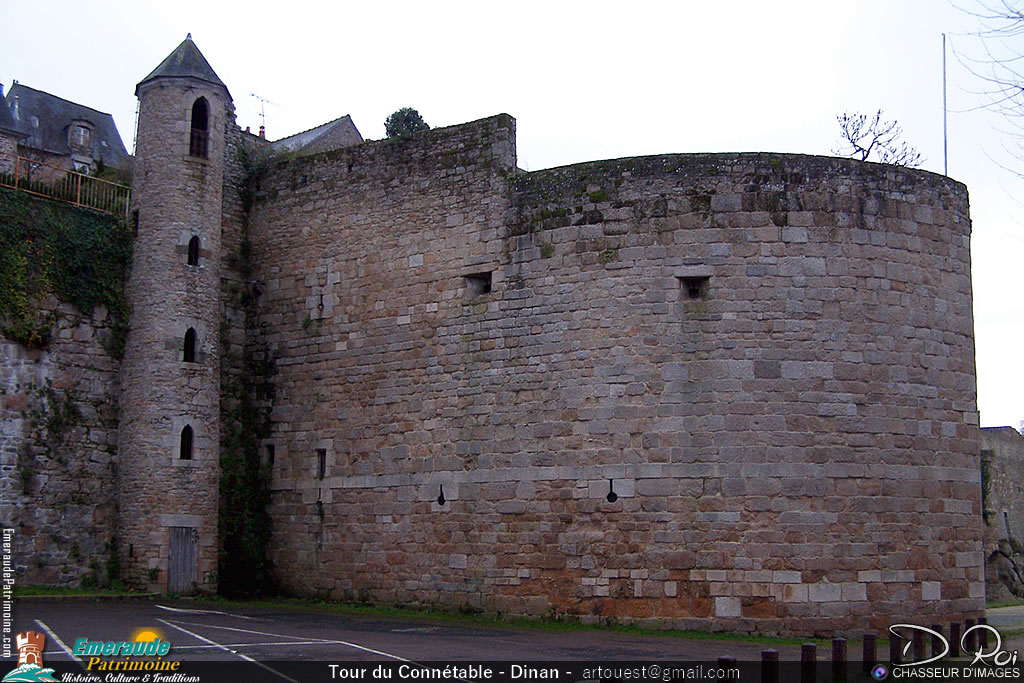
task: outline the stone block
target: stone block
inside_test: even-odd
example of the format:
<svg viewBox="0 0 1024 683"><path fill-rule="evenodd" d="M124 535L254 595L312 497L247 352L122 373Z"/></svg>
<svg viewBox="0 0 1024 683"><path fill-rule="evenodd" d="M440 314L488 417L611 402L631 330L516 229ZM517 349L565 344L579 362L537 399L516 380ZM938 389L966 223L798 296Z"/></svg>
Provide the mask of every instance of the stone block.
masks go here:
<svg viewBox="0 0 1024 683"><path fill-rule="evenodd" d="M815 583L813 584L808 584L809 598L810 602L836 602L842 600L842 584Z"/></svg>
<svg viewBox="0 0 1024 683"><path fill-rule="evenodd" d="M784 242L799 243L805 243L809 241L808 232L806 227L787 226L781 228L781 239Z"/></svg>
<svg viewBox="0 0 1024 683"><path fill-rule="evenodd" d="M715 617L740 617L742 608L741 598L735 597L716 597L714 600Z"/></svg>

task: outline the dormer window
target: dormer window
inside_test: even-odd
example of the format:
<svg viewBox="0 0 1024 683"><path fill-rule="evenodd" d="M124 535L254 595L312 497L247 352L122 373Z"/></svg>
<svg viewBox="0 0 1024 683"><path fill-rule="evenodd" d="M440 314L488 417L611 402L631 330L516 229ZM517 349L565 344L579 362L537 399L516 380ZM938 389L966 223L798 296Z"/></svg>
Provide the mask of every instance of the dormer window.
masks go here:
<svg viewBox="0 0 1024 683"><path fill-rule="evenodd" d="M203 158L207 158L208 154L208 128L209 124L208 107L207 102L205 98L200 97L193 105L191 113L191 129L189 155L193 157Z"/></svg>
<svg viewBox="0 0 1024 683"><path fill-rule="evenodd" d="M69 135L69 145L74 148L91 148L92 143L91 136L91 129L86 125L78 123L74 123L70 126Z"/></svg>

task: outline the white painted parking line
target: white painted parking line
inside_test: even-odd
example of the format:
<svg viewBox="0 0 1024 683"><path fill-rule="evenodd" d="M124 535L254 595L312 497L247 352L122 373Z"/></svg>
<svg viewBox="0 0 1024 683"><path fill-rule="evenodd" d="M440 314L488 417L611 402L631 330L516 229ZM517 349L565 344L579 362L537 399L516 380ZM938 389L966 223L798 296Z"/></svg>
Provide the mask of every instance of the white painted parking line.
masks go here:
<svg viewBox="0 0 1024 683"><path fill-rule="evenodd" d="M322 645L331 641L317 640L309 640L307 641L275 642L268 642L224 643L223 647L235 649L244 648L267 647L287 647L307 645ZM215 649L222 649L221 645L187 645L183 646L179 645L174 646L174 651L179 651L186 650L193 651Z"/></svg>
<svg viewBox="0 0 1024 683"><path fill-rule="evenodd" d="M367 647L347 641L328 639L323 639L318 641L322 644L336 644L399 661L416 665L422 667L423 665L397 655ZM196 627L224 630L280 638L303 639L297 636L292 636L238 628L205 624L195 624L187 622L171 622L160 619L159 621L167 624L178 623Z"/></svg>
<svg viewBox="0 0 1024 683"><path fill-rule="evenodd" d="M214 641L172 623L166 620L160 619L156 620L171 628L175 629L206 643L217 646L217 648L257 665L279 677L292 683L300 683L292 678L255 659Z"/></svg>
<svg viewBox="0 0 1024 683"><path fill-rule="evenodd" d="M243 615L213 610L207 610L176 608L158 604L154 605L159 609L176 613L193 614L209 614L220 615L247 620L259 620L257 618Z"/></svg>
<svg viewBox="0 0 1024 683"><path fill-rule="evenodd" d="M54 641L69 658L77 663L84 671L86 669L82 661L74 655L72 651L52 629L46 624L38 619L34 622L49 635L52 641Z"/></svg>
<svg viewBox="0 0 1024 683"><path fill-rule="evenodd" d="M293 638L296 640L317 640L314 638L309 638L305 636L291 636L281 633L268 633L265 631L254 631L251 629L241 629L231 626L218 626L214 624L194 624L190 622L176 622L171 619L171 624L179 624L183 626L194 626L203 629L218 629L221 631L233 631L237 633L250 633L255 636L268 636L271 638ZM327 643L335 642L336 641L322 639L318 642Z"/></svg>
<svg viewBox="0 0 1024 683"><path fill-rule="evenodd" d="M207 647L219 649L259 665L277 675L290 681L290 678L253 658L239 652L233 648L254 647L293 646L303 644L316 644L320 645L331 644L340 645L409 664L426 669L425 665L394 654L371 648L347 641L334 639L305 639L301 637L232 627L157 619L162 623L185 633L208 644L208 646L177 646L176 649ZM204 637L184 628L184 626L207 629L214 629L280 638L293 639L288 641L268 642L262 642L250 644L222 644ZM470 683L461 679L454 679L463 683Z"/></svg>

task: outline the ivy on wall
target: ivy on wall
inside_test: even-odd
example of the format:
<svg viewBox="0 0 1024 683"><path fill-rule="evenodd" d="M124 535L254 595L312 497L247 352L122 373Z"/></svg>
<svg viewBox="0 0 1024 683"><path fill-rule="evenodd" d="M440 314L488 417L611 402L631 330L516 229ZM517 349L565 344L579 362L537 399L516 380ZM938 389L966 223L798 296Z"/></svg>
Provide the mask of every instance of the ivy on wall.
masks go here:
<svg viewBox="0 0 1024 683"><path fill-rule="evenodd" d="M110 316L113 333L107 345L108 351L116 357L120 356L128 326L128 309L123 290L123 283L130 256L130 233L124 219L32 197L16 190L0 188L0 334L29 348L42 348L48 344L55 317L50 297L73 305L84 314L90 314L97 305L105 305Z"/></svg>
<svg viewBox="0 0 1024 683"><path fill-rule="evenodd" d="M221 469L219 518L221 549L218 565L218 585L220 592L230 597L253 597L275 593L272 569L267 550L270 539L270 522L268 510L270 504L269 481L270 475L269 464L261 456L260 448L262 440L270 435L269 414L269 396L272 392L271 376L276 372L272 360L256 360L248 350L241 359L224 359L229 362L241 362L242 372L233 376L223 376L221 385L225 402L231 405L224 410L220 462Z"/></svg>
<svg viewBox="0 0 1024 683"><path fill-rule="evenodd" d="M252 187L261 169L258 160L241 145L238 150L243 177L240 189L243 239L239 251L228 258L230 268L238 273L240 282L230 286L230 308L244 312L246 342L240 351L233 351L229 323L224 318L221 331L222 360L221 387L222 400L221 407L220 503L219 508L220 552L218 564L218 587L220 592L231 597L253 597L276 592L268 550L270 539L270 519L269 464L261 456L262 441L270 436L270 409L274 391L272 379L276 369L270 349L255 346L252 342L258 317L258 286L254 279L248 232L248 218L253 199Z"/></svg>

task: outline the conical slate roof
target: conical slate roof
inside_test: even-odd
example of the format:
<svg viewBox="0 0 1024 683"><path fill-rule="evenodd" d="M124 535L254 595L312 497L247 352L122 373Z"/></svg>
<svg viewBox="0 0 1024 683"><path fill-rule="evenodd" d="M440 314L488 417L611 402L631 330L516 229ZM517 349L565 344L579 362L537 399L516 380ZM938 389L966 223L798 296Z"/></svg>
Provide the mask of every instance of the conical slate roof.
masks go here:
<svg viewBox="0 0 1024 683"><path fill-rule="evenodd" d="M158 78L172 78L179 77L192 78L223 87L227 92L227 87L221 81L193 41L190 32L184 41L145 78L136 87L136 97L142 85Z"/></svg>

